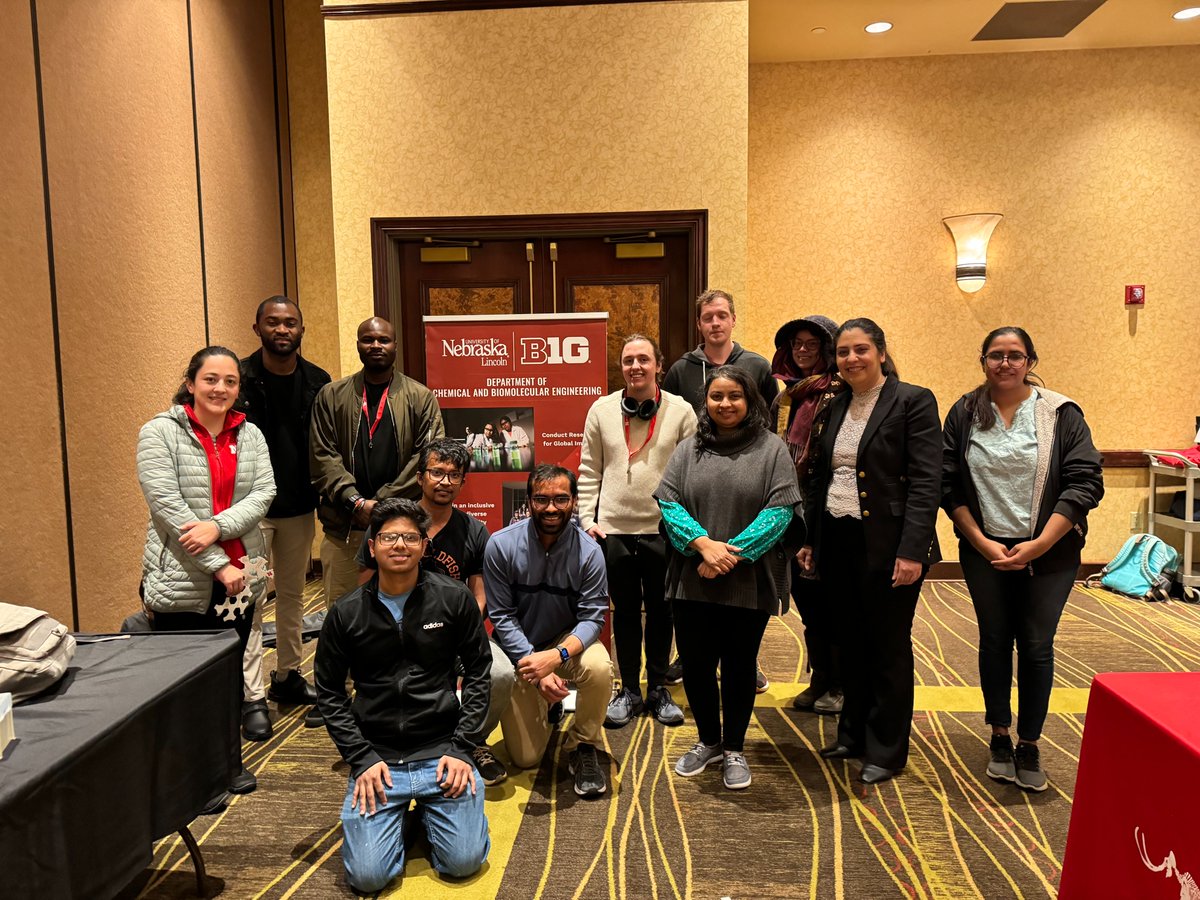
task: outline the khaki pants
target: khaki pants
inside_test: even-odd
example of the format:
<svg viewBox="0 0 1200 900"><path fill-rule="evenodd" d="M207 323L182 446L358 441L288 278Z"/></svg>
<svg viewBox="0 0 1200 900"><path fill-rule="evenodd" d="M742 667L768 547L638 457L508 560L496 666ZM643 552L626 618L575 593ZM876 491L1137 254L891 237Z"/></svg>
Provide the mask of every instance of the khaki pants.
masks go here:
<svg viewBox="0 0 1200 900"><path fill-rule="evenodd" d="M560 666L556 674L575 684L577 691L576 710L567 732L564 749L570 752L583 742L599 747L603 744L602 728L612 691L613 674L611 660L603 644L598 641L587 648L583 654ZM518 678L514 686L510 706L501 714L500 723L508 754L518 768L531 768L538 765L545 751L552 730L547 717L548 705L536 687Z"/></svg>
<svg viewBox="0 0 1200 900"><path fill-rule="evenodd" d="M315 516L310 513L303 516L263 519L259 526L266 545L266 555L273 571L276 617L276 671L283 673L301 669L302 647L303 593L308 571L315 528ZM258 603L255 609L253 624L243 661L244 694L246 701L263 700L265 683L263 667L262 620L264 603Z"/></svg>
<svg viewBox="0 0 1200 900"><path fill-rule="evenodd" d="M359 570L357 556L366 531L354 530L349 533L349 540L332 539L327 535L323 536L320 549L320 554L326 609L330 608L336 600L355 589L359 583Z"/></svg>

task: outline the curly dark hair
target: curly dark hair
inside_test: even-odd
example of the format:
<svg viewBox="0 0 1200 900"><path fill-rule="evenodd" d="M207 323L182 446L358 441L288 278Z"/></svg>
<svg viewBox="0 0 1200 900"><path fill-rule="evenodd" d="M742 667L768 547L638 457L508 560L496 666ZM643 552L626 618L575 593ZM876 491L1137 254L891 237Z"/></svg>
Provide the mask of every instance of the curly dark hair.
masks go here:
<svg viewBox="0 0 1200 900"><path fill-rule="evenodd" d="M767 429L770 421L767 406L754 380L745 370L733 365L724 365L709 370L703 386L702 395L705 399L697 418L696 446L697 454L712 446L717 436L717 430L708 413L707 398L711 384L718 378L734 381L741 389L747 405L747 412L738 429Z"/></svg>

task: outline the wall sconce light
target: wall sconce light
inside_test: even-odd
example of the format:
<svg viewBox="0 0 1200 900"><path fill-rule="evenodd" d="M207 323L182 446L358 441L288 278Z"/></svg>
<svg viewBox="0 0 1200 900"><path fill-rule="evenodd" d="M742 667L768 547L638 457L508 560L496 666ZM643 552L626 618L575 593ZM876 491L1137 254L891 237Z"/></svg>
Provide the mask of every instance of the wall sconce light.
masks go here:
<svg viewBox="0 0 1200 900"><path fill-rule="evenodd" d="M957 253L956 278L959 288L966 293L975 293L983 287L986 279L986 256L989 240L996 226L1004 216L1000 214L990 213L946 217L942 220L955 241Z"/></svg>

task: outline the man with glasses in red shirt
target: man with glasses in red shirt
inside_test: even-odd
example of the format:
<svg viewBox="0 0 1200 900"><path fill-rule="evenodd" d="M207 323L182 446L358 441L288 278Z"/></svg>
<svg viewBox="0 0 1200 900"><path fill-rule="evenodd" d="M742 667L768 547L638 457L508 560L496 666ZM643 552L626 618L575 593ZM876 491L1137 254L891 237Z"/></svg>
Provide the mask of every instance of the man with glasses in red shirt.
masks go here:
<svg viewBox="0 0 1200 900"><path fill-rule="evenodd" d="M590 798L604 795L608 783L597 752L613 681L612 664L606 649L598 640L609 599L603 551L574 519L578 491L575 473L560 466L543 464L534 467L526 484L531 518L514 523L494 534L484 554L484 580L488 612L494 626L494 638L516 667L517 679L510 702L500 721L509 754L518 767L529 768L539 765L552 732L547 708L568 696L568 681L577 688L576 711L568 727L565 745L577 795Z"/></svg>

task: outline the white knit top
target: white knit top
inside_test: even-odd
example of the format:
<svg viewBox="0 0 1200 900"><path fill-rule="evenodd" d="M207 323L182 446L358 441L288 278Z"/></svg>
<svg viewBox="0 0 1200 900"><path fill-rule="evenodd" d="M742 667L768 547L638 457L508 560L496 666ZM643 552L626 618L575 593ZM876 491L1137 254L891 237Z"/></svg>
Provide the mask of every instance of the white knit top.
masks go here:
<svg viewBox="0 0 1200 900"><path fill-rule="evenodd" d="M835 439L832 456L832 475L826 499L826 509L831 516L838 518L849 516L858 519L862 518L856 470L858 447L870 416L878 400L885 381L873 388L851 396L848 410Z"/></svg>

